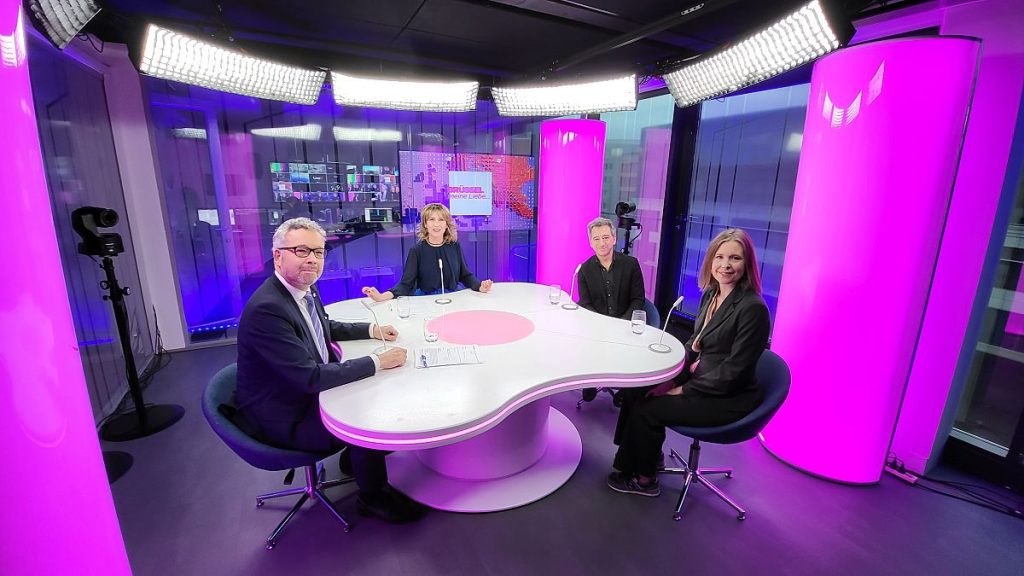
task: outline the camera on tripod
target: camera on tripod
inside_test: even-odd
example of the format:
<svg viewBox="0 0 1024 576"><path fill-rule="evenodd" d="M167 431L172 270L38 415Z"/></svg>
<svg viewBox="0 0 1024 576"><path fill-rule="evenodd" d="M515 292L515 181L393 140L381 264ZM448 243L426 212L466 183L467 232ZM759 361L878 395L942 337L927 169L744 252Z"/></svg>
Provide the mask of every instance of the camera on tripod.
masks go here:
<svg viewBox="0 0 1024 576"><path fill-rule="evenodd" d="M634 227L642 229L642 225L637 222L636 213L636 205L632 202L618 202L615 207L615 213L618 219L617 227L625 230L623 254L629 255L635 237L631 237L631 231Z"/></svg>
<svg viewBox="0 0 1024 576"><path fill-rule="evenodd" d="M75 231L82 239L78 246L79 253L91 256L116 256L124 252L123 240L118 233L99 233L98 228L109 228L115 226L119 220L117 212L112 209L86 206L74 210L71 215L72 226Z"/></svg>
<svg viewBox="0 0 1024 576"><path fill-rule="evenodd" d="M78 246L79 253L89 256L102 256L101 266L105 273L105 280L100 281L100 287L108 293L102 298L111 302L125 364L125 370L130 395L134 405L134 410L112 415L100 429L100 437L108 441L123 441L144 437L169 427L182 417L184 409L177 405L149 405L145 404L131 345L131 335L128 312L124 296L131 294L127 287L121 288L115 273L113 257L125 252L122 237L116 233L101 233L98 229L114 227L119 221L118 213L112 209L89 206L85 206L74 210L71 215L72 228L82 239Z"/></svg>

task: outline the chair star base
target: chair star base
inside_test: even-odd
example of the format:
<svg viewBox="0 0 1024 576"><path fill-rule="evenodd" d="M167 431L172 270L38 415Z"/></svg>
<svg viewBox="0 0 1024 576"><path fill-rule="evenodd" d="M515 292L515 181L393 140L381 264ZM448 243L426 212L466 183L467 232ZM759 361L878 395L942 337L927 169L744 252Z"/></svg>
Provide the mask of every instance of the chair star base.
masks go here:
<svg viewBox="0 0 1024 576"><path fill-rule="evenodd" d="M690 486L695 480L709 489L736 511L738 520L744 520L747 512L706 477L713 475L725 475L727 479L732 477L733 469L729 468L699 468L699 461L700 445L698 440L693 440L690 447L689 461L684 461L680 454L674 449L671 450L671 457L680 464L680 467L669 467L659 470L659 474L675 474L684 476L683 486L672 519L678 521L682 518L681 510Z"/></svg>
<svg viewBox="0 0 1024 576"><path fill-rule="evenodd" d="M326 506L327 510L338 520L342 523L345 533L351 530L350 524L326 496L322 490L335 486L349 483L355 480L350 477L325 481L320 479L322 475L321 464L304 466L306 481L305 487L284 490L263 494L256 497L256 506L261 508L266 500L281 497L302 494L286 515L278 524L266 540L267 551L273 549L285 527L310 497Z"/></svg>

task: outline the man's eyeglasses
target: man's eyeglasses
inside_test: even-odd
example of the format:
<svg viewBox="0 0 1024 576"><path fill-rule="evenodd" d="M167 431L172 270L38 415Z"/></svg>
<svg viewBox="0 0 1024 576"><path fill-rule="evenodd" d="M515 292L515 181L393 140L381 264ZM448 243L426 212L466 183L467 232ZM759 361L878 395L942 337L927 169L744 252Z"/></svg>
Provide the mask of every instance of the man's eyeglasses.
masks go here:
<svg viewBox="0 0 1024 576"><path fill-rule="evenodd" d="M300 258L307 258L312 252L318 260L323 260L326 254L329 249L326 247L322 248L312 249L306 246L295 246L291 247L279 247L278 250L286 250L291 252Z"/></svg>

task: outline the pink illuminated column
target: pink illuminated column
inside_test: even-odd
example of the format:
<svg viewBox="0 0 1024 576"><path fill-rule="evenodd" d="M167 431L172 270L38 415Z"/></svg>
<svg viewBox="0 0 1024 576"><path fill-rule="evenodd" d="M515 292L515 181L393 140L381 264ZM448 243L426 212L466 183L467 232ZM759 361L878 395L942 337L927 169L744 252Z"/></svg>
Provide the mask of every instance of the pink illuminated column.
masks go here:
<svg viewBox="0 0 1024 576"><path fill-rule="evenodd" d="M762 442L774 454L797 468L829 479L859 484L879 481L913 360L951 194L978 61L979 42L960 38L923 38L885 41L846 49L821 59L814 68L792 216L771 347L788 362L792 373L792 391L779 413L763 432Z"/></svg>
<svg viewBox="0 0 1024 576"><path fill-rule="evenodd" d="M586 225L600 214L606 125L603 121L571 119L546 121L541 124L541 150L539 171L537 273L537 283L558 284L569 293L574 267L594 254L589 246Z"/></svg>
<svg viewBox="0 0 1024 576"><path fill-rule="evenodd" d="M0 285L0 330L4 335L0 352L0 437L4 470L0 477L0 494L6 495L0 531L0 574L131 574L104 468L86 387L63 276L42 162L26 57L25 30L28 23L18 0L0 0L0 112L8 145L5 162L0 163L0 181L4 182L10 211L8 240L15 243L5 250L4 267L9 276Z"/></svg>

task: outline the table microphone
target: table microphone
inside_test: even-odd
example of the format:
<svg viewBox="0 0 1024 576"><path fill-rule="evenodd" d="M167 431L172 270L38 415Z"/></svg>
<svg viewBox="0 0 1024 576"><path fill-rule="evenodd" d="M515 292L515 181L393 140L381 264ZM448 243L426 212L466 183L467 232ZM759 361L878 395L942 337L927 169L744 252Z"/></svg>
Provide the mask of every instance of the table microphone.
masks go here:
<svg viewBox="0 0 1024 576"><path fill-rule="evenodd" d="M378 321L372 306L369 303L368 299L362 301L363 305L368 309L372 316L375 324L378 328L378 329L384 352L388 350L382 327L382 326Z"/></svg>
<svg viewBox="0 0 1024 576"><path fill-rule="evenodd" d="M573 296L576 283L577 276L583 263L579 263L576 267L572 277L570 288L569 301L568 303L562 305L562 308L568 310L573 310L578 309L579 306L573 301Z"/></svg>
<svg viewBox="0 0 1024 576"><path fill-rule="evenodd" d="M657 343L653 343L648 346L650 350L659 353L667 353L671 351L671 347L662 343L665 333L667 330L667 325L671 317L671 312L679 306L685 297L680 295L667 312L665 322L662 330L662 334Z"/></svg>
<svg viewBox="0 0 1024 576"><path fill-rule="evenodd" d="M452 299L444 297L443 270L443 262L441 258L438 258L438 262L440 274L441 286L441 297L435 299L435 303L442 305L451 303Z"/></svg>

